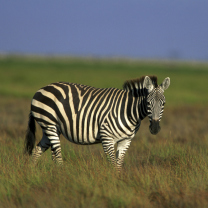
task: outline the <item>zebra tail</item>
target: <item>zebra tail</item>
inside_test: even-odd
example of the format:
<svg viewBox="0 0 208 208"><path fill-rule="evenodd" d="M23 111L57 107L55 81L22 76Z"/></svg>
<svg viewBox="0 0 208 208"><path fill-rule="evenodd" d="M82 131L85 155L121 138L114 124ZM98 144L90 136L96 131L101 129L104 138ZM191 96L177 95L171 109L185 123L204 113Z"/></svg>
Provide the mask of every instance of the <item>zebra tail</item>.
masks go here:
<svg viewBox="0 0 208 208"><path fill-rule="evenodd" d="M32 151L34 148L36 140L35 134L36 128L35 121L34 117L30 111L29 118L28 126L25 139L25 154L27 154L31 155L32 153Z"/></svg>

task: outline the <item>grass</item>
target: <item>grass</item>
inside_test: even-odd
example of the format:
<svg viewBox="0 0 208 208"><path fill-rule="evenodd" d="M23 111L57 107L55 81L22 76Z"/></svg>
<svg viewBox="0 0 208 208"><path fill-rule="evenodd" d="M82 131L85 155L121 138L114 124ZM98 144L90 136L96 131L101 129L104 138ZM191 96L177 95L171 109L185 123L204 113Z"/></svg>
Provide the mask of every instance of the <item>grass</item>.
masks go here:
<svg viewBox="0 0 208 208"><path fill-rule="evenodd" d="M132 61L106 60L80 59L42 58L19 58L5 57L0 59L0 95L6 97L22 97L31 99L35 92L42 87L50 83L60 81L72 82L84 84L102 88L111 87L121 88L125 80L132 79L146 75L158 75L159 85L167 75L171 78L171 84L166 95L167 101L169 101L169 105L206 104L208 101L208 97L204 96L207 90L206 85L208 74L208 64L185 63L157 62Z"/></svg>
<svg viewBox="0 0 208 208"><path fill-rule="evenodd" d="M180 63L169 63L133 61L117 61L66 59L2 58L0 62L0 116L0 153L0 207L105 207L208 207L208 130L207 126L208 120L207 97L205 96L208 67L206 64ZM144 120L126 155L122 172L119 177L107 161L100 144L91 146L81 146L70 143L62 137L61 142L64 165L62 169L51 161L51 154L49 150L41 157L37 166L31 166L31 159L23 154L24 135L26 130L31 99L36 90L51 82L62 80L92 85L98 87L121 87L124 80L146 74L157 74L160 82L168 75L171 79L171 86L166 93L167 102L161 124L161 130L157 136L151 135L148 129L149 123L148 119ZM38 127L37 140L41 139L41 131Z"/></svg>
<svg viewBox="0 0 208 208"><path fill-rule="evenodd" d="M177 108L166 109L163 120L161 124L162 130L156 137L150 134L148 128L148 119L144 120L140 129L137 135L134 139L126 156L124 166L120 178L108 163L103 152L101 145L87 146L80 146L69 143L66 139L61 138L64 167L60 168L51 161L51 155L49 150L41 157L37 166L32 166L30 159L22 154L23 150L23 134L20 123L11 124L14 128L10 133L4 132L3 126L0 132L3 132L0 149L1 153L0 168L1 166L0 179L0 207L27 207L28 203L32 207L140 207L206 207L208 200L208 155L207 151L208 145L208 132L206 123L202 120L197 110L204 112L203 119L208 120L208 112L206 108L202 107L189 107L189 109L181 109ZM165 120L170 117L169 122L174 124L171 125ZM40 139L41 133L39 128L38 136ZM193 125L193 120L199 121ZM14 112L19 107L14 107ZM179 113L181 118L177 119ZM190 112L196 112L190 115Z"/></svg>

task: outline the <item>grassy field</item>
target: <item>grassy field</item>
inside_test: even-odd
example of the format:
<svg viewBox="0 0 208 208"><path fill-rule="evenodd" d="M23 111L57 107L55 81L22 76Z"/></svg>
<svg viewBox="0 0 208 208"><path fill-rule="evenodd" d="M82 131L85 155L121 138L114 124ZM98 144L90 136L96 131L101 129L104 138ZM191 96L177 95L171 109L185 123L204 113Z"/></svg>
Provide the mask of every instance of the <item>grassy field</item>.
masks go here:
<svg viewBox="0 0 208 208"><path fill-rule="evenodd" d="M0 57L0 151L0 207L107 207L208 207L208 111L207 107L208 103L207 88L208 64L196 63L178 63L149 61L86 59L14 57ZM171 80L171 87L165 92L166 104L164 113L161 123L161 132L155 136L151 135L148 129L149 123L148 119L144 120L126 155L122 173L119 177L106 159L101 145L85 146L74 145L62 137L61 139L64 167L60 168L52 163L50 150L41 157L37 166L32 166L29 158L23 154L24 135L26 130L31 99L37 90L47 84L58 81L64 81L80 83L100 87L114 87L121 88L125 80L151 74L157 74L160 84L167 75ZM38 127L37 138L41 138L41 131Z"/></svg>

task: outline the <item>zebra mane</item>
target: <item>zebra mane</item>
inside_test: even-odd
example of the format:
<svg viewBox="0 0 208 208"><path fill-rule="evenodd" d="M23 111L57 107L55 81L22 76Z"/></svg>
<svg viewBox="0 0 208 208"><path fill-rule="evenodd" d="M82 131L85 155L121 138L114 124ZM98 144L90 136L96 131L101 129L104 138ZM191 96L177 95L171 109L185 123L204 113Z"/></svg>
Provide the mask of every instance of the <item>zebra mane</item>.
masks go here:
<svg viewBox="0 0 208 208"><path fill-rule="evenodd" d="M136 79L128 80L123 84L123 89L127 91L132 91L133 94L134 92L140 90L138 89L143 89L143 84L145 76L143 76L141 77ZM157 81L157 76L149 76L153 83L154 87L157 87L158 86Z"/></svg>

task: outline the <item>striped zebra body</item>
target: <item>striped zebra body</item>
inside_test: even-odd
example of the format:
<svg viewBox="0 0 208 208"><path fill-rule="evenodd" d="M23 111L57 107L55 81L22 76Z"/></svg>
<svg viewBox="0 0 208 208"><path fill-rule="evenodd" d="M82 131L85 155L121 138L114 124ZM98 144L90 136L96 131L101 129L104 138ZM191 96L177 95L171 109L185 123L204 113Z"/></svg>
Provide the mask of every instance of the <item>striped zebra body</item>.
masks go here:
<svg viewBox="0 0 208 208"><path fill-rule="evenodd" d="M43 129L48 125L56 126L58 133L62 133L69 141L79 144L92 144L100 142L100 130L106 129L111 136L118 139L122 139L122 137L133 137L135 133L135 127L137 124L137 120L128 121L127 115L122 112L123 110L127 112L128 102L131 102L128 98L128 92L114 88L100 89L76 84L64 83L54 83L39 90L33 98L31 106L32 115L36 118L35 119ZM123 119L127 123L124 124L120 121ZM126 118L123 118L125 114Z"/></svg>
<svg viewBox="0 0 208 208"><path fill-rule="evenodd" d="M144 88L143 84L144 80L133 83L135 84L126 83L123 90L112 88L107 88L103 89L77 84L61 82L51 84L38 90L34 96L31 105L31 110L28 132L26 136L26 150L32 155L35 163L39 156L50 147L52 151L52 159L57 161L58 163L62 163L61 149L59 136L62 134L70 141L77 144L88 145L98 143L102 143L104 152L109 155L112 163L120 170L126 151L130 145L132 139L138 130L142 119L148 115L147 99L147 89ZM34 118L41 127L43 131L43 137L34 150L33 151L35 140L35 130L30 125L30 123L34 124L33 120ZM117 142L116 158L114 151L114 146Z"/></svg>

